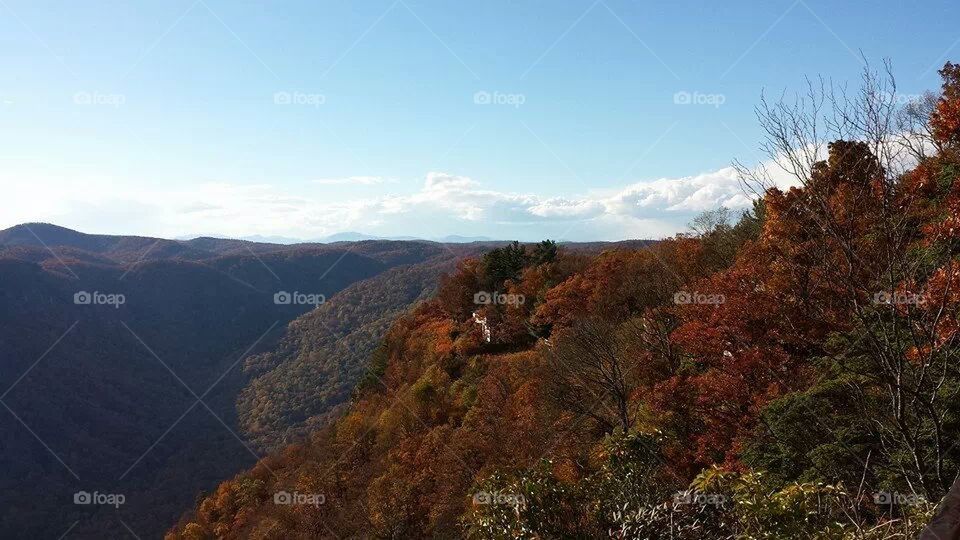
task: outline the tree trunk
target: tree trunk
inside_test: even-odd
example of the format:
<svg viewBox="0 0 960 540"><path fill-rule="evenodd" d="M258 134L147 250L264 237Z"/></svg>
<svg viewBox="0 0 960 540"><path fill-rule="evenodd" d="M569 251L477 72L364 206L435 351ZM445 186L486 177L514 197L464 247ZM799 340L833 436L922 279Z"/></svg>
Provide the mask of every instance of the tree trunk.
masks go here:
<svg viewBox="0 0 960 540"><path fill-rule="evenodd" d="M949 491L942 501L934 517L918 538L918 540L960 540L960 478L954 482Z"/></svg>

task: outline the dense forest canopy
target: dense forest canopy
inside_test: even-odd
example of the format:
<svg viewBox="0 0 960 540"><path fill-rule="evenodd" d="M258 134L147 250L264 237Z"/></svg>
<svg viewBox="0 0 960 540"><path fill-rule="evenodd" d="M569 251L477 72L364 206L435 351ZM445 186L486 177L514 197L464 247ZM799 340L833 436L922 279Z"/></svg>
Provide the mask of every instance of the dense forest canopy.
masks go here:
<svg viewBox="0 0 960 540"><path fill-rule="evenodd" d="M850 96L816 84L797 102L762 103L758 110L770 159L791 174L794 187L779 189L761 170L742 168L744 183L759 194L752 210L738 215L722 209L700 216L686 233L642 249L614 249L595 255L575 253L553 243L507 245L463 262L442 281L435 296L397 319L378 348L348 410L335 422L220 486L168 533L168 539L369 537L584 538L913 538L922 532L960 472L960 374L957 363L960 208L960 66L944 66L942 93L902 109L891 77L866 70L861 92Z"/></svg>

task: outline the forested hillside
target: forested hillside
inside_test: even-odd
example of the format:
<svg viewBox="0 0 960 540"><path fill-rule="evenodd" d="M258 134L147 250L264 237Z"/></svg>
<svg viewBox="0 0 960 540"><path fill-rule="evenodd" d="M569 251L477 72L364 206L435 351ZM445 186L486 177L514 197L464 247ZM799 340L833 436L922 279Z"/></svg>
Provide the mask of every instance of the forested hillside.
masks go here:
<svg viewBox="0 0 960 540"><path fill-rule="evenodd" d="M0 402L8 407L0 416L2 463L6 474L0 533L56 537L69 528L72 537L102 538L104 534L124 535L127 526L143 535L158 535L200 494L255 463L260 455L301 439L341 413L393 319L434 292L440 275L454 269L458 259L477 255L502 243L448 245L415 241L364 241L356 243L281 245L212 238L183 241L86 234L52 225L33 223L0 231L0 384ZM79 491L123 494L126 502L118 508L72 505L71 496ZM277 303L275 294L316 295L319 304ZM74 295L84 292L103 300L123 298L121 304L77 303ZM574 245L574 250L595 251L600 244Z"/></svg>
<svg viewBox="0 0 960 540"><path fill-rule="evenodd" d="M252 443L262 450L275 450L284 443L296 442L310 432L323 426L342 404L347 403L354 387L365 373L367 361L395 318L415 303L433 294L439 275L454 268L456 258L443 254L424 263L398 267L348 287L327 303L292 322L276 348L246 360L245 370L255 378L238 398L238 411L242 428Z"/></svg>
<svg viewBox="0 0 960 540"><path fill-rule="evenodd" d="M206 497L167 534L168 539L233 538L641 538L702 539L913 538L920 534L960 472L958 337L960 330L960 223L960 66L945 66L943 93L902 109L889 81L867 72L863 91L850 97L812 89L813 102L763 103L758 111L770 154L790 176L795 187L778 189L756 170L740 171L759 196L752 211L734 217L721 208L695 220L693 231L642 249L610 249L600 254L578 253L548 241L536 246L508 245L466 261L444 279L435 295L397 320L369 360L367 373L344 415L306 440L265 458ZM280 408L265 417L296 414Z"/></svg>
<svg viewBox="0 0 960 540"><path fill-rule="evenodd" d="M45 224L27 224L0 233L0 400L6 407L0 415L0 463L4 471L0 537L57 537L69 528L74 538L128 534L119 519L142 535L159 535L196 495L255 462L258 455L246 440L245 422L255 420L244 410L238 414L237 396L255 395L264 382L244 391L254 376L268 377L271 365L249 373L243 366L251 356L270 351L289 323L303 314L319 313L344 336L358 331L355 345L345 340L332 363L345 356L340 375L328 381L321 372L313 384L332 388L328 397L310 410L320 416L347 396L357 376L347 357L365 349L359 337L379 330L370 322L390 314L368 287L339 292L369 278L397 288L387 304L399 310L435 284L442 265L458 258L457 252L436 243L364 241L358 244L279 246L213 238L183 242L148 238L89 235ZM120 509L73 505L71 496L78 491L125 494L126 502ZM276 303L274 295L282 291L325 296L320 306ZM292 389L282 396L300 404L304 394ZM74 296L82 292L100 296L79 304ZM276 385L288 384L281 373L268 379ZM95 300L123 299L122 303L100 304Z"/></svg>

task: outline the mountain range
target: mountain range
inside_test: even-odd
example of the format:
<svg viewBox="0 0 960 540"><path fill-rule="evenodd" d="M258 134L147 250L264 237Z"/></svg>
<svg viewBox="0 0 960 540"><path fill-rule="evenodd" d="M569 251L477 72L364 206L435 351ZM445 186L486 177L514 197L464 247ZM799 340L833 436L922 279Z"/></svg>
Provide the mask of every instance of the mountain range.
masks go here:
<svg viewBox="0 0 960 540"><path fill-rule="evenodd" d="M70 534L96 536L110 530L122 535L124 523L139 534L155 535L200 492L259 458L247 441L246 426L266 441L300 425L295 421L264 436L259 415L271 418L272 410L257 413L244 406L239 420L236 401L245 404L261 389L295 382L283 381L282 369L296 371L281 360L258 359L256 368L246 364L259 353L267 353L277 342L290 343L286 325L306 313L317 314L292 329L292 334L319 316L343 337L357 331L375 334L382 324L368 327L366 303L379 296L346 289L379 276L397 282L397 293L383 309L384 315L417 299L459 255L455 250L431 243L374 241L347 244L287 246L227 239L201 238L185 241L125 236L91 235L47 224L27 224L0 231L0 398L6 408L0 418L4 478L0 536L24 534L55 538L76 522ZM315 384L333 387L310 411L320 416L349 395L350 381L358 376L356 363L341 362L344 372L334 380L321 379ZM119 509L91 510L79 505L64 513L64 504L78 491L126 494L126 503ZM308 388L298 388L282 395L293 403L307 399ZM340 311L360 312L361 318L340 321ZM295 294L289 303L275 303L275 294ZM317 303L297 304L298 294Z"/></svg>
<svg viewBox="0 0 960 540"><path fill-rule="evenodd" d="M283 236L275 236L251 235L242 237L239 239L251 242L285 245L318 243L354 242L368 240L422 241L447 243L495 242L495 239L484 236L472 236L450 235L424 238L413 236L383 236L373 235L352 231L345 231L310 240ZM215 234L205 234L201 235L190 235L179 237L176 240L187 241L199 238L228 238Z"/></svg>
<svg viewBox="0 0 960 540"><path fill-rule="evenodd" d="M432 294L441 275L454 271L458 262L504 243L442 243L422 241L363 240L289 245L207 237L184 240L87 234L49 224L31 223L0 231L0 405L2 484L0 536L57 537L69 528L72 538L126 534L128 528L145 537L158 535L199 496L268 453L303 438L337 416L367 371L371 357L394 318ZM80 492L124 494L126 502L118 508L66 504ZM582 249L595 250L606 244L583 244Z"/></svg>

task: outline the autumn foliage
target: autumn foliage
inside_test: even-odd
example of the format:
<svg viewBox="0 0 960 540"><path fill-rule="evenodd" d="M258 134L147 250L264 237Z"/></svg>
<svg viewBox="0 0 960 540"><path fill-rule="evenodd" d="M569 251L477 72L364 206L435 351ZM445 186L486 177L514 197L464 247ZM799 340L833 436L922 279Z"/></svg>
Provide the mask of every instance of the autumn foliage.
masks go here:
<svg viewBox="0 0 960 540"><path fill-rule="evenodd" d="M767 190L751 210L733 218L723 210L706 216L693 233L670 238L641 250L612 250L593 256L571 253L552 243L507 246L463 263L442 281L437 295L395 321L349 411L328 427L221 486L169 533L168 538L414 537L831 538L888 538L917 533L960 470L960 451L949 443L960 427L956 338L960 323L960 270L957 266L960 205L960 68L949 63L943 70L944 92L930 120L943 150L896 176L870 145L860 140L835 140L797 187ZM325 494L319 506L276 505L272 497L280 491ZM678 504L676 494L711 493L728 504L710 508ZM918 505L883 505L879 492L911 494Z"/></svg>

